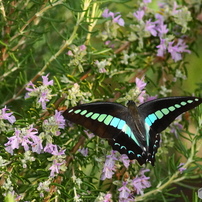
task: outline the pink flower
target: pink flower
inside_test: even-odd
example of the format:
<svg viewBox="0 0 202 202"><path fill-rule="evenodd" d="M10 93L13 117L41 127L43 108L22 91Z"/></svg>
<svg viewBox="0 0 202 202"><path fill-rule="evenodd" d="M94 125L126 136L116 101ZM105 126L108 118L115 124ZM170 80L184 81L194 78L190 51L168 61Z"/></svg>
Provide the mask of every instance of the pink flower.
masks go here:
<svg viewBox="0 0 202 202"><path fill-rule="evenodd" d="M136 18L138 20L142 20L142 19L144 16L145 12L142 10L138 11L137 11L134 13L133 14Z"/></svg>
<svg viewBox="0 0 202 202"><path fill-rule="evenodd" d="M123 184L122 182L123 186L117 190L120 192L119 197L120 200L127 199L130 197L130 192L131 192L129 188L127 186L127 182L123 182Z"/></svg>
<svg viewBox="0 0 202 202"><path fill-rule="evenodd" d="M3 119L8 120L12 125L16 120L16 119L13 115L12 116L13 112L7 113L9 112L5 112L10 110L7 108L6 109L6 105L2 110L1 108L0 115L0 119Z"/></svg>
<svg viewBox="0 0 202 202"><path fill-rule="evenodd" d="M35 134L38 134L38 130L36 129L31 125L30 128L26 129L15 129L15 132L13 136L8 138L8 142L5 144L6 148L5 148L7 152L11 153L13 156L13 150L15 149L19 149L20 146L24 147L25 152L26 151L31 150L34 152L39 153L37 154L41 153L41 152L43 148L41 139Z"/></svg>
<svg viewBox="0 0 202 202"><path fill-rule="evenodd" d="M108 10L110 9L105 9L103 13L102 12L102 17L107 18L111 17L113 21L114 22L118 23L120 26L124 26L125 22L124 21L121 17L121 15L116 15L120 13L121 12L114 13L110 11Z"/></svg>
<svg viewBox="0 0 202 202"><path fill-rule="evenodd" d="M57 174L55 173L59 173L60 168L64 163L65 165L65 161L61 162L59 162L55 159L53 162L53 165L48 169L51 170L50 177L53 177Z"/></svg>
<svg viewBox="0 0 202 202"><path fill-rule="evenodd" d="M42 76L43 81L43 85L46 86L51 85L52 87L53 83L53 80L48 81L48 78L49 74L45 75L47 76Z"/></svg>
<svg viewBox="0 0 202 202"><path fill-rule="evenodd" d="M143 189L147 188L151 186L151 183L149 181L150 177L147 177L143 174L146 172L151 171L148 169L144 169L146 170L141 170L140 172L140 176L135 176L137 177L132 180L132 186L133 184L135 191L136 189L137 194L139 194L143 195Z"/></svg>
<svg viewBox="0 0 202 202"><path fill-rule="evenodd" d="M107 156L103 170L102 177L101 175L101 180L105 180L106 178L111 179L114 173L115 169L115 160L117 160L117 159L114 154L116 153L113 151L110 153L112 154Z"/></svg>

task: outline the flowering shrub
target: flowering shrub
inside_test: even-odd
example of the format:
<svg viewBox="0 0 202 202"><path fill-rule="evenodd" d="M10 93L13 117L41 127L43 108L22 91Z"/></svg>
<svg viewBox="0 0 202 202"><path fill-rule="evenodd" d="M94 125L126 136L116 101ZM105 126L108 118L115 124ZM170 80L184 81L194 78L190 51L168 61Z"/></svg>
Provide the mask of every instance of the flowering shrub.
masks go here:
<svg viewBox="0 0 202 202"><path fill-rule="evenodd" d="M130 161L126 155L121 155L117 152L113 151L104 139L98 138L88 131L65 120L61 113L66 109L81 103L86 103L96 101L108 101L117 102L125 105L128 100L133 100L138 104L158 97L176 95L188 95L188 89L183 89L182 85L189 77L186 56L196 51L197 38L201 29L200 4L196 1L181 1L181 5L175 1L163 1L158 4L149 0L138 1L122 0L101 1L87 0L69 1L60 0L56 1L1 1L1 64L0 77L1 81L0 92L1 105L0 114L1 149L0 164L0 201L66 201L103 202L118 201L122 202L135 201L162 201L183 199L187 201L197 200L196 190L202 186L196 183L201 180L201 159L197 152L202 150L200 142L202 135L202 114L200 107L191 112L177 118L174 123L161 134L161 145L156 156L155 168L149 164L141 166L134 160ZM201 97L202 81L195 90L194 95ZM193 195L187 195L184 187L192 191ZM195 130L191 130L189 126L194 126ZM202 73L201 68L198 73Z"/></svg>

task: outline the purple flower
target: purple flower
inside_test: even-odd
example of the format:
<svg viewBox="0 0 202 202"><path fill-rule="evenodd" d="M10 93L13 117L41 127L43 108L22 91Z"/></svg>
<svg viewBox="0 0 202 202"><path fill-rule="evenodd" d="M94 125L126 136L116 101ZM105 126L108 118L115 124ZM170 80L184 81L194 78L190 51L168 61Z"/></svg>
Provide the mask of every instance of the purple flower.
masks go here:
<svg viewBox="0 0 202 202"><path fill-rule="evenodd" d="M162 57L163 57L166 52L167 47L166 44L166 40L164 39L160 39L160 45L156 46L158 48L157 55L157 56Z"/></svg>
<svg viewBox="0 0 202 202"><path fill-rule="evenodd" d="M72 56L74 55L72 51L70 50L68 50L67 55Z"/></svg>
<svg viewBox="0 0 202 202"><path fill-rule="evenodd" d="M147 177L143 174L146 172L151 171L148 169L144 169L146 170L141 170L140 173L140 177L136 176L137 177L132 180L132 184L137 193L138 194L144 195L143 194L143 189L147 188L151 186L150 182L148 181L150 178L151 177Z"/></svg>
<svg viewBox="0 0 202 202"><path fill-rule="evenodd" d="M151 20L147 20L145 25L145 29L149 32L152 34L150 35L157 36L156 26L154 22L151 22Z"/></svg>
<svg viewBox="0 0 202 202"><path fill-rule="evenodd" d="M8 138L8 142L5 144L6 148L5 148L7 152L11 153L13 156L13 150L15 149L19 149L20 146L24 147L24 150L27 151L31 149L34 152L39 153L37 154L41 153L42 149L43 149L42 145L42 141L41 140L36 134L38 134L38 130L36 129L31 125L30 128L26 129L24 128L20 130L21 129L15 129L15 134L11 137Z"/></svg>
<svg viewBox="0 0 202 202"><path fill-rule="evenodd" d="M112 194L108 193L110 194L106 194L104 197L104 201L102 202L112 202Z"/></svg>
<svg viewBox="0 0 202 202"><path fill-rule="evenodd" d="M144 81L144 78L140 79L139 79L137 76L135 81L136 83L136 89L137 87L139 91L142 91L145 87L147 85Z"/></svg>
<svg viewBox="0 0 202 202"><path fill-rule="evenodd" d="M36 88L32 82L29 82L27 85L26 89L28 92L27 94L26 92L25 98L32 97L37 97L37 101L42 107L42 109L46 109L46 102L48 102L50 100L51 96L51 91L48 87L49 85L53 85L53 80L49 81L48 80L48 76L49 74L45 75L47 76L42 76L43 81L43 85L40 86ZM28 87L31 86L32 88Z"/></svg>
<svg viewBox="0 0 202 202"><path fill-rule="evenodd" d="M102 17L107 18L111 17L113 21L114 22L118 23L120 26L124 26L125 22L124 21L121 17L121 15L116 15L120 13L121 12L112 13L114 12L109 11L109 9L105 9L102 14Z"/></svg>
<svg viewBox="0 0 202 202"><path fill-rule="evenodd" d="M113 22L115 22L121 26L124 26L125 22L124 21L121 17L121 15L116 16L113 20Z"/></svg>
<svg viewBox="0 0 202 202"><path fill-rule="evenodd" d="M164 19L163 15L159 14L156 14L155 17L157 20L155 22L157 25L158 26L162 25L164 23Z"/></svg>
<svg viewBox="0 0 202 202"><path fill-rule="evenodd" d="M161 37L166 34L167 34L169 30L167 29L167 25L165 24L161 24L157 29L159 34L157 34Z"/></svg>
<svg viewBox="0 0 202 202"><path fill-rule="evenodd" d="M79 46L80 50L83 51L87 49L88 48L84 45L80 45L82 46Z"/></svg>
<svg viewBox="0 0 202 202"><path fill-rule="evenodd" d="M123 186L117 190L120 192L119 196L119 200L120 198L121 200L124 199L128 199L130 196L130 192L131 192L129 188L127 186L128 183L127 182L123 182Z"/></svg>
<svg viewBox="0 0 202 202"><path fill-rule="evenodd" d="M47 76L42 76L43 81L43 85L46 86L51 85L52 87L53 83L53 80L48 81L48 78L49 74L45 75Z"/></svg>
<svg viewBox="0 0 202 202"><path fill-rule="evenodd" d="M86 157L88 154L88 148L83 148L78 150L82 155Z"/></svg>
<svg viewBox="0 0 202 202"><path fill-rule="evenodd" d="M64 129L65 128L65 124L66 122L63 116L62 117L62 112L60 111L55 110L55 113L54 117L56 124L57 122L58 128Z"/></svg>
<svg viewBox="0 0 202 202"><path fill-rule="evenodd" d="M176 4L178 3L174 1L173 9L172 13L173 11L173 14L175 14L179 12L180 11L176 9L180 7Z"/></svg>
<svg viewBox="0 0 202 202"><path fill-rule="evenodd" d="M123 163L126 168L128 168L130 164L130 161L127 155L126 154L122 154L120 157L120 159Z"/></svg>
<svg viewBox="0 0 202 202"><path fill-rule="evenodd" d="M49 92L48 88L47 90L46 88L45 90L41 92L41 95L38 101L40 104L41 102L42 109L46 109L46 102L50 101L49 100L48 98Z"/></svg>
<svg viewBox="0 0 202 202"><path fill-rule="evenodd" d="M105 180L106 178L111 179L114 173L115 169L115 160L117 160L117 159L114 154L116 153L113 151L110 153L112 154L107 156L103 170L102 177L101 175L101 180Z"/></svg>
<svg viewBox="0 0 202 202"><path fill-rule="evenodd" d="M135 83L136 81L136 87L139 92L138 91L139 94L138 99L140 103L143 103L144 101L144 96L146 92L147 91L143 90L145 88L146 84L144 81L144 78L140 79L136 77Z"/></svg>
<svg viewBox="0 0 202 202"><path fill-rule="evenodd" d="M59 173L60 168L64 163L65 165L65 161L61 162L58 162L55 158L53 161L53 165L48 169L51 170L50 177L53 177L57 174L55 173Z"/></svg>
<svg viewBox="0 0 202 202"><path fill-rule="evenodd" d="M88 137L90 139L94 137L95 135L93 133L86 130L84 130L84 132Z"/></svg>
<svg viewBox="0 0 202 202"><path fill-rule="evenodd" d="M44 152L51 153L49 154L58 153L58 149L57 145L51 144L53 143L48 143L44 148Z"/></svg>
<svg viewBox="0 0 202 202"><path fill-rule="evenodd" d="M25 89L28 91L25 95L25 99L29 98L30 97L29 92L35 91L36 89L33 83L30 81L27 85L27 86ZM30 86L33 88L31 88L27 87Z"/></svg>
<svg viewBox="0 0 202 202"><path fill-rule="evenodd" d="M60 151L58 151L58 146L51 143L48 143L44 148L44 152L46 152L56 156L63 155L65 154L65 150L60 149Z"/></svg>
<svg viewBox="0 0 202 202"><path fill-rule="evenodd" d="M0 119L3 119L8 120L12 125L16 120L16 119L12 114L14 113L12 112L9 113L5 112L10 110L7 108L6 107L5 105L5 107L1 109L0 114Z"/></svg>
<svg viewBox="0 0 202 202"><path fill-rule="evenodd" d="M182 130L183 128L182 124L178 123L182 120L182 116L178 116L175 120L170 126L170 133L173 133L177 139L178 137L179 139L178 134L178 130Z"/></svg>
<svg viewBox="0 0 202 202"><path fill-rule="evenodd" d="M110 9L105 9L102 14L102 17L106 18L111 17L115 16L114 15L114 13L110 11L108 10Z"/></svg>
<svg viewBox="0 0 202 202"><path fill-rule="evenodd" d="M158 96L157 95L155 96L151 96L147 97L147 100L145 101L150 101L156 99L157 99Z"/></svg>
<svg viewBox="0 0 202 202"><path fill-rule="evenodd" d="M188 47L185 43L184 43L182 39L179 39L177 44L173 46L174 41L168 43L168 51L171 55L172 59L176 62L182 59L181 53L183 52L187 52L190 53L190 50L185 49Z"/></svg>
<svg viewBox="0 0 202 202"><path fill-rule="evenodd" d="M186 169L188 169L183 167L184 163L180 163L178 167L179 172L182 174L182 172L186 170Z"/></svg>
<svg viewBox="0 0 202 202"><path fill-rule="evenodd" d="M142 19L144 16L145 12L142 10L138 11L137 11L134 13L133 14L136 18L138 20L142 20Z"/></svg>

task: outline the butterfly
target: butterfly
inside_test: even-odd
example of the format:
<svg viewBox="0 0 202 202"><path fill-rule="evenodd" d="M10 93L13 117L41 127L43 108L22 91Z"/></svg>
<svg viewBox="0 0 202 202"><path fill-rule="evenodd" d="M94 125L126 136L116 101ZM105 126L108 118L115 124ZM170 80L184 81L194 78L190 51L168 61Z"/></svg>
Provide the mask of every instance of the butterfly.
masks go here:
<svg viewBox="0 0 202 202"><path fill-rule="evenodd" d="M122 154L126 154L130 160L136 159L140 165L150 162L154 167L155 159L155 155L159 147L160 137L159 133L168 127L170 123L174 121L175 118L184 112L194 108L202 103L202 98L194 97L166 97L149 101L142 104L137 107L134 101L130 100L127 104L127 107L117 103L111 102L97 102L79 105L65 111L63 115L65 119L83 126L102 138L106 138L113 149L118 151Z"/></svg>

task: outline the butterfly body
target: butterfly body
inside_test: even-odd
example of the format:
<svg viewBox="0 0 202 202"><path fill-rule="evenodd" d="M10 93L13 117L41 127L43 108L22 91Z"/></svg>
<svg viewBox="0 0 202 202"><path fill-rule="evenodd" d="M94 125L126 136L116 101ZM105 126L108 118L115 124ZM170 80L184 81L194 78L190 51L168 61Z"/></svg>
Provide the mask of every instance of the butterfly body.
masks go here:
<svg viewBox="0 0 202 202"><path fill-rule="evenodd" d="M106 138L113 149L118 151L122 154L126 154L131 160L136 159L140 165L149 162L154 166L155 159L155 155L159 146L160 137L159 133L165 129L175 118L184 112L193 108L202 103L202 99L195 97L168 97L166 98L161 98L146 102L137 107L133 101L129 101L126 107L118 103L106 102L98 102L80 105L67 110L63 114L64 118L68 120L81 125L92 131L95 134L102 138Z"/></svg>

